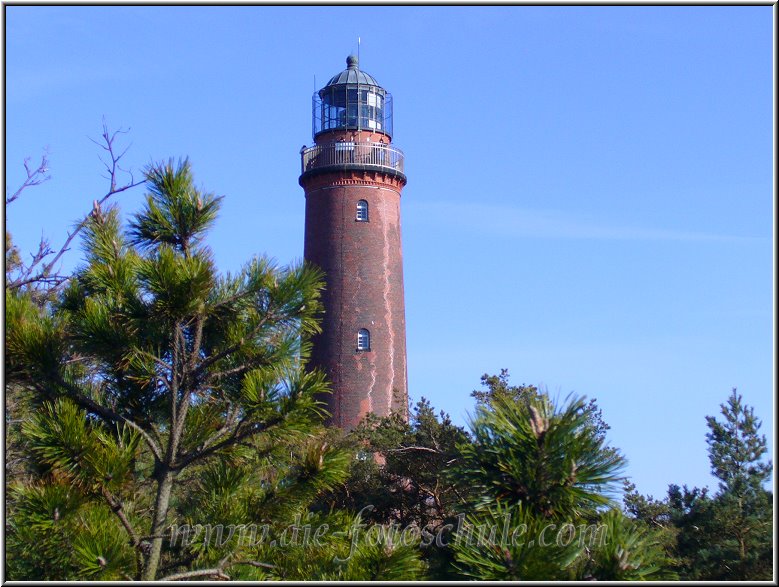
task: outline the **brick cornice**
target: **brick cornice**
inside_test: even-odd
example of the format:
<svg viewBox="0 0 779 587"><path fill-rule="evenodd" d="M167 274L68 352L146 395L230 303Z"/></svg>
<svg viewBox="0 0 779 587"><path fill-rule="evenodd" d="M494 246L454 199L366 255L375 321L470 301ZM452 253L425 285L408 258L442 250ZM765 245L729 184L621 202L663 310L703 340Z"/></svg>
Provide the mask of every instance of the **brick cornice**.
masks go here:
<svg viewBox="0 0 779 587"><path fill-rule="evenodd" d="M306 192L316 191L325 187L342 186L367 186L385 188L391 189L400 192L406 183L396 176L388 173L358 171L350 172L339 171L333 172L323 173L308 177L301 177L300 183Z"/></svg>

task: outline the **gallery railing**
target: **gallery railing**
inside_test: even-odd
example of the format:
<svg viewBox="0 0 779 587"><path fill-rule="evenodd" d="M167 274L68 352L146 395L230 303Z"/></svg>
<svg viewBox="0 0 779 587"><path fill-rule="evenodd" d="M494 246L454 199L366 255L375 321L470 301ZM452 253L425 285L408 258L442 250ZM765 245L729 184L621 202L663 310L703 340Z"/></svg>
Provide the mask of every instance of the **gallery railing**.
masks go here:
<svg viewBox="0 0 779 587"><path fill-rule="evenodd" d="M315 170L325 169L329 167L342 169L354 166L360 169L374 169L378 171L391 171L402 174L404 169L404 156L402 151L394 146L382 143L364 142L336 142L320 145L315 145L301 150L301 171L302 175Z"/></svg>

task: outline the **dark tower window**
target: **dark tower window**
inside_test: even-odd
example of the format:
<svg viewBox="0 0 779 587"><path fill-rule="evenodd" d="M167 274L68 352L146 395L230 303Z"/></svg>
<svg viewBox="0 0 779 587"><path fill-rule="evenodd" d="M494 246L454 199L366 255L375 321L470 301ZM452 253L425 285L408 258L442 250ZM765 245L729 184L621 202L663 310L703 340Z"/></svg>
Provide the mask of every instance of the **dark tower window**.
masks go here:
<svg viewBox="0 0 779 587"><path fill-rule="evenodd" d="M356 220L358 221L365 222L369 221L368 210L368 202L365 200L359 200L357 204L356 213Z"/></svg>
<svg viewBox="0 0 779 587"><path fill-rule="evenodd" d="M370 332L366 329L359 329L357 337L357 351L370 351Z"/></svg>

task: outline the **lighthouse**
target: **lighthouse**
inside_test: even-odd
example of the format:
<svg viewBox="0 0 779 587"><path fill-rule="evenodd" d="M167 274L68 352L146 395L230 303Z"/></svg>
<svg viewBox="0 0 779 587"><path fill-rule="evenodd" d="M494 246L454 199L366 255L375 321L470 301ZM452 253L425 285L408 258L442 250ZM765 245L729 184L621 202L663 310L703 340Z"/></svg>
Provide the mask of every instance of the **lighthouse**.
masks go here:
<svg viewBox="0 0 779 587"><path fill-rule="evenodd" d="M360 69L357 57L348 56L347 67L313 95L312 130L314 145L301 149L301 175L299 179L306 198L304 259L324 271L322 332L313 338L310 365L326 371L332 386L332 394L324 398L331 416L330 424L349 431L370 411L382 417L395 410L407 418L408 404L404 292L401 236L401 192L406 183L403 153L392 144L393 124L393 98L371 75Z"/></svg>

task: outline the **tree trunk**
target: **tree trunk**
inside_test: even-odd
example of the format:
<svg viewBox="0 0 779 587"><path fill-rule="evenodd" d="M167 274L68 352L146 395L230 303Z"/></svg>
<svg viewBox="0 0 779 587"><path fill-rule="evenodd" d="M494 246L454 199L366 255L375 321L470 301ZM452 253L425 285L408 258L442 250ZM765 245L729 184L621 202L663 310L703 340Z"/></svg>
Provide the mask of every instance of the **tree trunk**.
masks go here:
<svg viewBox="0 0 779 587"><path fill-rule="evenodd" d="M143 580L151 581L155 580L156 574L160 559L168 508L171 495L174 478L174 473L166 468L161 474L159 482L155 505L155 510L151 533L152 537L151 548L146 563L143 574Z"/></svg>

